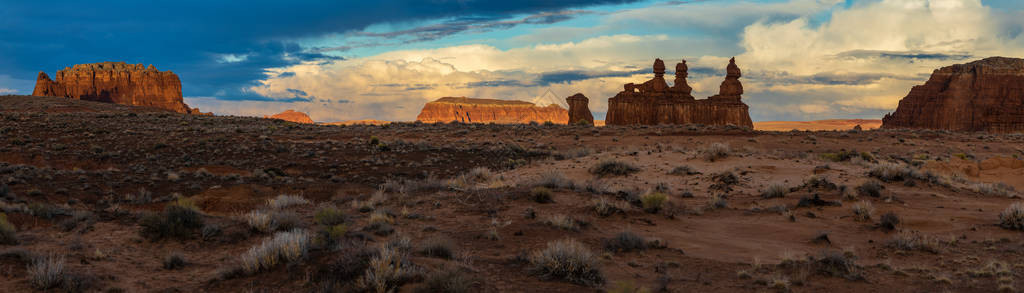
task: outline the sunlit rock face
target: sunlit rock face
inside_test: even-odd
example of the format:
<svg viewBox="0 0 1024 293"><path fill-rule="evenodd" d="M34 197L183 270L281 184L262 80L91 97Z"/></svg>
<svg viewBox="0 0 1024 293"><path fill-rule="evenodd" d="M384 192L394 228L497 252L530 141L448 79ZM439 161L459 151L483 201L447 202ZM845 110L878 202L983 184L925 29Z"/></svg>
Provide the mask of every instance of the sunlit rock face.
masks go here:
<svg viewBox="0 0 1024 293"><path fill-rule="evenodd" d="M52 80L44 71L39 73L33 96L52 96L137 106L144 106L164 109L180 113L201 114L198 109L189 108L183 101L180 81L177 75L169 71L159 71L152 65L146 67L141 64L127 64L123 62L101 62L103 63L80 64L65 68L56 73L56 80Z"/></svg>
<svg viewBox="0 0 1024 293"><path fill-rule="evenodd" d="M566 98L567 103L569 106L568 116L569 115L568 123L571 124L578 124L576 123L594 125L594 119L589 107L589 99L581 93L576 94Z"/></svg>
<svg viewBox="0 0 1024 293"><path fill-rule="evenodd" d="M1024 132L1024 59L997 57L993 57L969 63L953 65L935 70L927 82L923 85L914 86L906 97L901 100L896 111L884 117L882 128L911 128L938 129L958 131L983 131L999 133L1016 132Z"/></svg>
<svg viewBox="0 0 1024 293"><path fill-rule="evenodd" d="M304 123L311 124L315 122L305 113L289 109L283 112L269 116L264 116L264 118L277 119L298 123Z"/></svg>
<svg viewBox="0 0 1024 293"><path fill-rule="evenodd" d="M541 123L548 122L564 124L568 121L568 110L554 104L543 107L538 106L530 102L492 99L481 99L461 97L444 97L426 104L417 117L418 121L429 123L438 122L488 123L510 124L536 122Z"/></svg>
<svg viewBox="0 0 1024 293"><path fill-rule="evenodd" d="M692 90L686 82L688 68L684 60L677 64L674 85L670 88L664 79L665 67L663 60L656 59L654 65L654 78L639 85L631 83L624 85L624 90L608 100L608 111L605 123L609 125L626 125L687 124L730 125L753 127L748 111L748 106L741 101L743 90L739 80L741 73L734 59L730 60L725 81L720 85L720 93L707 99L697 100L691 95Z"/></svg>

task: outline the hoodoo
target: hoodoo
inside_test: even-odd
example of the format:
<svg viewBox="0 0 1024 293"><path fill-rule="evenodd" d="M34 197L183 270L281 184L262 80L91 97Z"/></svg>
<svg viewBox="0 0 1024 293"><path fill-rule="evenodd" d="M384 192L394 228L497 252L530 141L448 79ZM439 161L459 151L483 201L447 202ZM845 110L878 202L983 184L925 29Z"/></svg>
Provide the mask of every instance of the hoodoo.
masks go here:
<svg viewBox="0 0 1024 293"><path fill-rule="evenodd" d="M692 89L686 82L688 68L685 59L676 65L674 85L670 88L664 79L665 65L661 59L656 59L654 65L654 78L639 85L631 83L624 85L624 90L608 100L607 125L623 125L640 124L645 125L668 124L685 124L734 125L748 127L753 127L748 111L748 106L741 101L742 87L739 81L740 71L733 57L727 67L727 77L720 87L720 94L698 101L691 95Z"/></svg>
<svg viewBox="0 0 1024 293"><path fill-rule="evenodd" d="M999 133L1024 132L1024 59L999 57L991 57L979 61L949 66L935 70L926 83L912 88L908 95L901 100L895 112L887 115L883 118L882 128L940 129L958 131L983 131Z"/></svg>
<svg viewBox="0 0 1024 293"><path fill-rule="evenodd" d="M39 73L33 96L51 96L93 101L159 108L181 113L194 114L203 114L197 109L189 108L183 101L180 81L177 75L169 71L159 71L152 65L145 67L141 64L127 64L123 62L101 62L103 63L80 64L65 68L57 72L55 82L44 72Z"/></svg>
<svg viewBox="0 0 1024 293"><path fill-rule="evenodd" d="M594 125L594 119L589 107L589 99L581 93L576 94L566 98L567 104L569 105L569 109L568 113L569 117L568 124L574 124L580 123L585 124Z"/></svg>
<svg viewBox="0 0 1024 293"><path fill-rule="evenodd" d="M539 123L548 122L563 124L568 120L568 114L566 109L554 104L543 107L538 106L530 102L520 101L489 99L481 99L461 97L445 97L426 104L416 120L428 123L439 122L486 123L496 123L507 124L537 122Z"/></svg>

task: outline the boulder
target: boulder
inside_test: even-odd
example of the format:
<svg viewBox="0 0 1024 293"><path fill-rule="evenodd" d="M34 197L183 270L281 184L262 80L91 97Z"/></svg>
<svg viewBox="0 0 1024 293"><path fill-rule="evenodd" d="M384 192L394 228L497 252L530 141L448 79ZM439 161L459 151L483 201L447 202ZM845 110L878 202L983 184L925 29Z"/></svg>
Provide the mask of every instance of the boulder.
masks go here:
<svg viewBox="0 0 1024 293"><path fill-rule="evenodd" d="M425 123L444 122L483 123L491 123L510 124L536 122L540 123L549 122L563 124L568 120L568 111L557 105L550 105L543 107L539 107L532 103L523 101L469 98L465 97L444 97L426 104L416 119Z"/></svg>
<svg viewBox="0 0 1024 293"><path fill-rule="evenodd" d="M984 131L997 133L1024 132L1024 59L997 57L992 57L965 64L958 64L937 69L923 85L914 86L906 97L901 100L895 112L885 115L882 128L938 129L957 131Z"/></svg>
<svg viewBox="0 0 1024 293"><path fill-rule="evenodd" d="M195 114L204 114L195 109L189 108L183 101L180 81L177 75L169 71L159 71L152 64L148 68L140 64L127 64L123 62L104 62L89 64L78 64L56 72L56 80L52 80L44 71L39 73L33 96L51 96L128 105L160 108L180 113Z"/></svg>
<svg viewBox="0 0 1024 293"><path fill-rule="evenodd" d="M688 68L684 60L676 65L676 76L674 86L668 87L664 79L665 67L662 60L656 59L654 65L655 78L638 85L631 83L624 85L624 90L608 100L608 111L605 122L608 125L623 125L640 124L645 125L668 124L686 124L733 125L752 128L753 124L748 113L748 106L741 101L742 87L739 81L740 73L739 67L735 63L735 59L731 59L727 69L727 74L718 95L697 101L691 94L692 89L686 82Z"/></svg>
<svg viewBox="0 0 1024 293"><path fill-rule="evenodd" d="M298 123L304 123L311 124L315 122L305 113L295 111L290 109L289 109L283 112L269 116L264 116L264 118L277 119Z"/></svg>
<svg viewBox="0 0 1024 293"><path fill-rule="evenodd" d="M589 99L581 93L576 94L566 98L567 104L569 105L568 116L568 124L584 123L590 125L594 125L594 119L589 107Z"/></svg>

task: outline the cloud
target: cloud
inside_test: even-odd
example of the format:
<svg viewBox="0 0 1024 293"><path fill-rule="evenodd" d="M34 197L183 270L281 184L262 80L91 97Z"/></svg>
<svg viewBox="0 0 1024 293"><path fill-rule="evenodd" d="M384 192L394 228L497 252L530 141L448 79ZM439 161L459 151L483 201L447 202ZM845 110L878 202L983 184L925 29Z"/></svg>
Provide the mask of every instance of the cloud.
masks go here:
<svg viewBox="0 0 1024 293"><path fill-rule="evenodd" d="M354 36L386 39L391 41L396 39L405 44L435 40L461 33L487 32L497 29L509 29L519 25L528 24L551 24L568 20L582 14L592 13L584 10L563 10L551 12L541 12L512 20L507 20L491 17L463 17L434 24L407 29L385 32L371 32L365 31L354 33ZM359 47L371 47L389 45L393 45L397 43L367 42L360 44L319 49L321 50L330 49L344 51Z"/></svg>
<svg viewBox="0 0 1024 293"><path fill-rule="evenodd" d="M17 92L18 91L12 90L14 89L4 88L0 88L0 94L13 94Z"/></svg>

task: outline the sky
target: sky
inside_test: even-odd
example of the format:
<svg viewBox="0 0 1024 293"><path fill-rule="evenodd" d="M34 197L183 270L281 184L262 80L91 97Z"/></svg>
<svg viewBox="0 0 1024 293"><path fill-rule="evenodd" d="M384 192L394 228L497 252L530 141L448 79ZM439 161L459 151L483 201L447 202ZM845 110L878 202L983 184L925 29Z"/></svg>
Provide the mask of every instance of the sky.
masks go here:
<svg viewBox="0 0 1024 293"><path fill-rule="evenodd" d="M729 58L734 57L743 72L744 100L754 121L860 118L875 119L895 110L898 101L939 67L995 56L1024 57L1024 0L725 0L635 1L628 0L498 1L469 0L281 1L22 1L0 0L0 94L31 94L38 72L53 73L74 64L114 61L148 64L179 74L186 104L221 115L264 116L290 109L305 112L318 122L366 119L412 121L426 102L448 96L531 101L549 90L562 98L581 92L588 97L596 119L604 119L608 99L621 90L624 83L640 83L651 78L654 57L664 59L669 67L685 58L690 69L688 81L698 99L717 94Z"/></svg>

